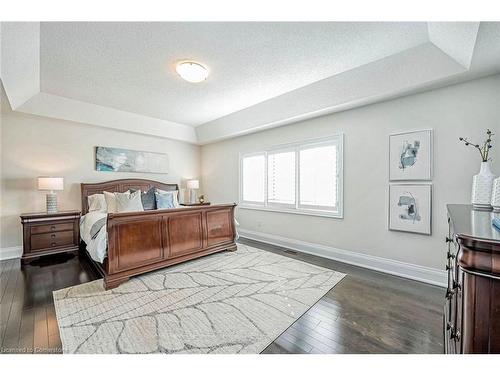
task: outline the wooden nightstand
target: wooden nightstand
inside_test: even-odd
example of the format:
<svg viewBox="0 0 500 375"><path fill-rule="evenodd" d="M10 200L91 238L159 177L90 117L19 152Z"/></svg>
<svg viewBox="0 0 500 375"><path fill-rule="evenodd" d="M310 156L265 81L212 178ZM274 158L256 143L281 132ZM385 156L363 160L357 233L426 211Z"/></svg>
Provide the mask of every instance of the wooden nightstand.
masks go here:
<svg viewBox="0 0 500 375"><path fill-rule="evenodd" d="M80 211L73 210L69 211L60 211L54 214L42 213L28 213L20 215L23 226L23 254L21 260L24 265L32 260L45 255L67 252L73 252L78 250L79 246L79 222L81 214Z"/></svg>
<svg viewBox="0 0 500 375"><path fill-rule="evenodd" d="M204 202L202 203L182 203L179 205L184 206L201 206L210 205L210 202Z"/></svg>

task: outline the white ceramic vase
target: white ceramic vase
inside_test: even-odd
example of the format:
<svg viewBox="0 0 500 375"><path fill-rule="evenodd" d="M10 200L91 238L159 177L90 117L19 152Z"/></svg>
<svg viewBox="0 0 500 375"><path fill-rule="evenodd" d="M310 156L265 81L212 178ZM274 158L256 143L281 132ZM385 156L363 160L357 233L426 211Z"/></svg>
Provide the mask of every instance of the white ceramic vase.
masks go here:
<svg viewBox="0 0 500 375"><path fill-rule="evenodd" d="M491 171L489 162L482 162L479 174L473 175L472 195L471 199L472 205L476 208L491 208L492 188L494 179L496 177Z"/></svg>
<svg viewBox="0 0 500 375"><path fill-rule="evenodd" d="M494 210L496 211L500 211L500 177L499 177L494 180L492 189L491 204L492 205Z"/></svg>

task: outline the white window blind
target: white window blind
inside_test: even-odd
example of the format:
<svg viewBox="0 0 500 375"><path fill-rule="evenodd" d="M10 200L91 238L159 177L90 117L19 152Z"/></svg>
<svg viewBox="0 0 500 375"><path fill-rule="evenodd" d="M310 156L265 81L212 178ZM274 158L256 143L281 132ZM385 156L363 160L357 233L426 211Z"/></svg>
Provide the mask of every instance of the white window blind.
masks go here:
<svg viewBox="0 0 500 375"><path fill-rule="evenodd" d="M242 165L242 195L243 201L247 202L260 203L264 204L265 198L265 154L260 154L258 155L252 155L244 158Z"/></svg>
<svg viewBox="0 0 500 375"><path fill-rule="evenodd" d="M324 216L343 217L342 187L343 163L343 135L336 135L331 137L274 147L270 150L252 154L241 155L240 172L240 207L245 208Z"/></svg>
<svg viewBox="0 0 500 375"><path fill-rule="evenodd" d="M299 206L322 209L334 209L337 205L337 180L338 176L337 165L337 145L319 145L304 148L299 151L300 165L299 164L300 182L300 190Z"/></svg>
<svg viewBox="0 0 500 375"><path fill-rule="evenodd" d="M272 204L295 205L295 175L296 171L295 160L295 151L291 151L268 153L267 161L268 169L268 181L267 185L268 189L268 196L267 203Z"/></svg>

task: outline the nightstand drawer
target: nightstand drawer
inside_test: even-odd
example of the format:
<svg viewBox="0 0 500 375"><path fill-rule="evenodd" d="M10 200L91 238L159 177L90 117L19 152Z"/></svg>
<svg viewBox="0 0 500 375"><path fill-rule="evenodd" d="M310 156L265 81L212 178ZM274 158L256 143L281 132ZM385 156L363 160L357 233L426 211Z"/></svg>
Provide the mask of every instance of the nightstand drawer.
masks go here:
<svg viewBox="0 0 500 375"><path fill-rule="evenodd" d="M35 225L31 227L31 234L48 233L53 232L68 231L72 231L73 229L73 222L63 222L65 223L61 223L46 225Z"/></svg>
<svg viewBox="0 0 500 375"><path fill-rule="evenodd" d="M71 230L67 231L55 232L51 233L35 234L31 236L31 251L43 250L47 249L54 248L71 245L75 243L74 234L75 233Z"/></svg>

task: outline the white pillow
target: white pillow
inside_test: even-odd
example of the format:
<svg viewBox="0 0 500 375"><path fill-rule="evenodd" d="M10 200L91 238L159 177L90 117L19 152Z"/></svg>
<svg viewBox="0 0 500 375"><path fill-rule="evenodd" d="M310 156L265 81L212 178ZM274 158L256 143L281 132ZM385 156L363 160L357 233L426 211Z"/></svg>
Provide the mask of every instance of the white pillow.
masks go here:
<svg viewBox="0 0 500 375"><path fill-rule="evenodd" d="M105 199L104 194L94 194L87 197L88 201L88 211L91 212L96 211L103 212L107 212L107 205Z"/></svg>
<svg viewBox="0 0 500 375"><path fill-rule="evenodd" d="M173 200L175 208L177 208L181 205L179 205L178 196L179 192L178 190L172 191L165 191L160 189L156 189L157 192L161 194L173 194Z"/></svg>
<svg viewBox="0 0 500 375"><path fill-rule="evenodd" d="M123 193L115 193L116 209L118 213L123 212L129 212L144 211L141 198L141 191L139 190L132 193L127 194Z"/></svg>
<svg viewBox="0 0 500 375"><path fill-rule="evenodd" d="M123 194L130 195L130 191L126 191L125 193L116 193L108 192L104 191L103 193L106 202L107 210L108 213L115 213L117 212L116 199L115 194Z"/></svg>

